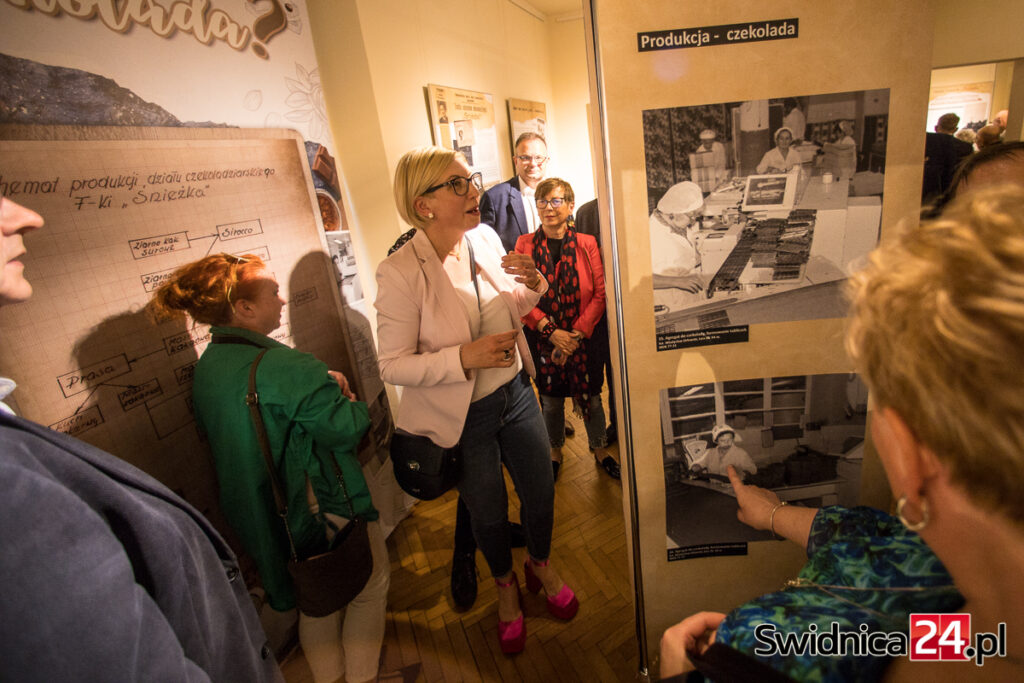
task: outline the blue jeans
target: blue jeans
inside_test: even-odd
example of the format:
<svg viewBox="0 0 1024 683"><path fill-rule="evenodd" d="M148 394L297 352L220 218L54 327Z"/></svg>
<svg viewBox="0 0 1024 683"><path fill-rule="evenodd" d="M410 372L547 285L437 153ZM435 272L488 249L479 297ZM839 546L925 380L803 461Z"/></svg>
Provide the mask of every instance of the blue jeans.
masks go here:
<svg viewBox="0 0 1024 683"><path fill-rule="evenodd" d="M494 577L504 576L513 568L508 521L508 501L502 469L502 463L509 473L522 505L521 517L530 556L541 562L549 557L553 519L554 487L547 435L542 417L527 375L523 372L489 395L474 402L470 406L460 441L463 461L459 493L469 509L474 537Z"/></svg>
<svg viewBox="0 0 1024 683"><path fill-rule="evenodd" d="M565 436L565 424L564 405L567 398L540 394L542 408L551 448L558 448L564 446ZM599 394L593 394L590 399L590 417L584 420L590 450L603 447L607 445L605 417L601 398Z"/></svg>

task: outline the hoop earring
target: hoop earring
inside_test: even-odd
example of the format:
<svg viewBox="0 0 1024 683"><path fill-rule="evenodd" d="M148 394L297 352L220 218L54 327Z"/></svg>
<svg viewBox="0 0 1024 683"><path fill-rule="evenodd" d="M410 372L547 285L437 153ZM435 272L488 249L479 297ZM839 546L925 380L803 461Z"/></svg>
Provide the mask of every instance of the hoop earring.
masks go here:
<svg viewBox="0 0 1024 683"><path fill-rule="evenodd" d="M906 517L904 513L905 507L908 501L907 496L903 495L899 499L897 503L897 516L902 524L910 531L919 532L925 528L930 521L929 508L927 500L922 498L919 505L921 515L921 519L917 522L912 523Z"/></svg>

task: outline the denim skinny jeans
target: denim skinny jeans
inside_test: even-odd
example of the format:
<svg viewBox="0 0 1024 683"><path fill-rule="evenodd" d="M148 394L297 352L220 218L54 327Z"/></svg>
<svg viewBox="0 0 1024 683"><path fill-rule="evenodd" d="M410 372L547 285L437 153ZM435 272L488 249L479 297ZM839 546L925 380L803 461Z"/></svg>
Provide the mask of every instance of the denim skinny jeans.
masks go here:
<svg viewBox="0 0 1024 683"><path fill-rule="evenodd" d="M522 505L521 517L530 556L539 562L549 557L553 519L554 487L547 434L538 404L525 372L520 372L516 377L487 396L471 403L460 441L463 460L459 494L470 510L473 533L494 577L505 576L513 567L508 521L508 499L501 465L508 470Z"/></svg>

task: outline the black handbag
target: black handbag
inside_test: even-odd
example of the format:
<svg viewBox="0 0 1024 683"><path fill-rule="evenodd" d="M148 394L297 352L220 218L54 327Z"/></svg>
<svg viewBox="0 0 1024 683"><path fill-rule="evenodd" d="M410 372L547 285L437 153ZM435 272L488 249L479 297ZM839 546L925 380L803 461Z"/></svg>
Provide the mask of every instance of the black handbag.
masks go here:
<svg viewBox="0 0 1024 683"><path fill-rule="evenodd" d="M396 430L392 437L390 448L390 454L396 480L403 491L421 500L432 500L440 496L458 484L461 474L461 450L458 444L451 448L443 448L435 444L429 437L410 434Z"/></svg>
<svg viewBox="0 0 1024 683"><path fill-rule="evenodd" d="M362 591L372 574L373 562L366 519L355 512L342 472L332 453L330 461L349 507L351 521L339 531L329 520L325 521L336 533L327 552L304 559L298 558L287 518L287 507L281 483L273 463L269 441L260 411L255 382L257 366L268 349L264 348L252 363L249 378L249 390L246 399L271 481L277 512L284 524L292 556L286 567L292 578L297 606L300 612L312 617L322 617L334 613L345 606Z"/></svg>

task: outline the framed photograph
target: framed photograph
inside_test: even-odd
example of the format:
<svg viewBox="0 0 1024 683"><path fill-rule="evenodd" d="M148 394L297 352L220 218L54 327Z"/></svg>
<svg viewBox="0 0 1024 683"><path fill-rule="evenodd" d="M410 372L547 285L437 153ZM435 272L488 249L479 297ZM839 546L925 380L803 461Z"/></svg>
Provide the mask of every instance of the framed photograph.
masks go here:
<svg viewBox="0 0 1024 683"><path fill-rule="evenodd" d="M501 177L493 98L492 94L430 84L427 87L428 107L434 144L461 152L466 158L472 172L481 172L485 186L502 181Z"/></svg>
<svg viewBox="0 0 1024 683"><path fill-rule="evenodd" d="M778 96L759 100L733 101L643 110L643 129L656 342L658 351L750 341L751 325L844 317L847 306L841 289L850 265L877 246L881 221L889 113L888 89Z"/></svg>
<svg viewBox="0 0 1024 683"><path fill-rule="evenodd" d="M667 388L660 391L663 466L665 478L666 551L669 561L721 555L746 554L748 542L771 540L771 534L738 522L735 494L727 474L731 465L745 483L772 490L781 500L818 507L826 505L859 505L866 428L867 387L854 372L805 375L754 377Z"/></svg>
<svg viewBox="0 0 1024 683"><path fill-rule="evenodd" d="M516 141L521 134L528 132L536 133L546 138L546 103L510 98L507 102L510 131L510 144L514 147Z"/></svg>
<svg viewBox="0 0 1024 683"><path fill-rule="evenodd" d="M791 209L793 205L797 186L797 176L790 174L773 174L771 175L756 175L748 177L745 185L741 210L746 212L761 211L779 211Z"/></svg>

